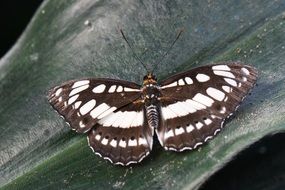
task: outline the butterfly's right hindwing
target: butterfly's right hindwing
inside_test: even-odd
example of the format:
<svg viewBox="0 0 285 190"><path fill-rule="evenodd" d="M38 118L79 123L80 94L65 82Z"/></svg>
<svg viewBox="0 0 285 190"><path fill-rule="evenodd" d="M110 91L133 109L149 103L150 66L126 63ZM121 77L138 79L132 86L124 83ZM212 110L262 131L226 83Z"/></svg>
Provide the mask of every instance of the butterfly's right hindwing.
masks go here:
<svg viewBox="0 0 285 190"><path fill-rule="evenodd" d="M71 128L79 132L86 132L90 130L98 121L109 114L126 105L134 101L140 97L140 86L134 83L129 82L120 80L106 79L85 79L81 80L76 80L67 82L50 90L48 97L50 103L57 112L64 117L68 124L70 124Z"/></svg>

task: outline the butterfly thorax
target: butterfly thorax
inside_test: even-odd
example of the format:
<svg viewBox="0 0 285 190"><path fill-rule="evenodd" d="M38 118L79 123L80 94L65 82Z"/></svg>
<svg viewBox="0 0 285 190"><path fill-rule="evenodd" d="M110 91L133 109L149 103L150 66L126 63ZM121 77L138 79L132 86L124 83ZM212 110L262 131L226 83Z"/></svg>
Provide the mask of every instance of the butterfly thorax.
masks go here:
<svg viewBox="0 0 285 190"><path fill-rule="evenodd" d="M157 85L157 81L155 76L151 73L148 73L144 78L142 90L142 98L144 102L146 115L148 122L149 126L153 128L157 128L159 123L159 115L160 111L159 110L160 106L159 97L161 96L159 86Z"/></svg>

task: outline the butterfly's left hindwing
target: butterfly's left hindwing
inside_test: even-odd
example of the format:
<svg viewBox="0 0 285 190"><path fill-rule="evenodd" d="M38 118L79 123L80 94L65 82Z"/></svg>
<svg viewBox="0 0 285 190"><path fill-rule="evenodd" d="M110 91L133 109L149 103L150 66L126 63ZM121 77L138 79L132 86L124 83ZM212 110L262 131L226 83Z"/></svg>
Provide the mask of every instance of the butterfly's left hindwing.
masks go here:
<svg viewBox="0 0 285 190"><path fill-rule="evenodd" d="M140 97L140 86L134 83L129 82L120 80L106 79L84 79L82 80L76 80L67 82L60 86L54 88L50 90L48 97L50 103L57 112L64 117L65 120L70 124L71 128L79 132L86 132L90 130L99 120L109 114L113 113L118 109L134 101Z"/></svg>
<svg viewBox="0 0 285 190"><path fill-rule="evenodd" d="M186 72L178 74L167 79L161 83L161 96L160 100L161 104L161 124L156 132L161 145L166 149L178 151L182 151L186 149L193 149L210 139L220 131L223 125L224 120L232 114L240 104L245 96L254 85L257 77L257 71L252 67L236 63L221 63L223 64L210 65L196 68Z"/></svg>

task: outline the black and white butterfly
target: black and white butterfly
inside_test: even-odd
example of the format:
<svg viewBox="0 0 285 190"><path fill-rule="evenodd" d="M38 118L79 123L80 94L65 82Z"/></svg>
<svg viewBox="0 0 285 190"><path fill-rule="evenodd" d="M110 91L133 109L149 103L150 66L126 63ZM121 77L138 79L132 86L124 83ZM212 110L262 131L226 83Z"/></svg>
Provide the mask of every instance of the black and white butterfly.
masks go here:
<svg viewBox="0 0 285 190"><path fill-rule="evenodd" d="M139 162L149 154L153 145L153 136L156 134L161 145L167 150L178 151L191 150L211 139L222 129L224 121L235 111L251 88L254 86L257 78L257 70L253 67L234 62L226 62L218 64L204 66L174 75L159 83L153 73L148 73L144 78L142 86L128 81L110 79L106 78L92 78L80 80L75 80L67 82L50 90L48 99L53 108L69 123L72 129L79 133L87 133L89 145L95 153L115 164L126 165Z"/></svg>

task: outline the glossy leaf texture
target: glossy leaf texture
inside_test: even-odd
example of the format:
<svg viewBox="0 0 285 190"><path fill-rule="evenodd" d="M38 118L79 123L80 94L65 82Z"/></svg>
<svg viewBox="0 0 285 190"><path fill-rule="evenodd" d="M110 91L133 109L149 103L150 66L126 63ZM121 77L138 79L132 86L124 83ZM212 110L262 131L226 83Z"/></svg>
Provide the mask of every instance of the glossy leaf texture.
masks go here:
<svg viewBox="0 0 285 190"><path fill-rule="evenodd" d="M67 1L51 1L47 0L42 5L21 37L12 49L0 60L0 182L2 189L155 189L198 189L211 175L224 166L242 150L265 136L285 131L285 61L285 5L282 0L270 1L263 0L251 1L150 1L95 1L89 0ZM228 61L240 61L256 67L259 71L258 84L233 117L226 122L226 127L216 138L197 150L179 153L165 151L159 146L157 139L150 156L141 163L130 167L115 166L93 154L87 145L86 135L75 134L53 110L49 105L46 96L49 89L67 80L90 77L99 77L118 78L140 83L146 71L136 60L118 32L118 28L122 28L136 52L149 67L153 67L175 38L178 30L183 27L185 32L164 61L157 66L156 74L161 80L175 73L213 62Z"/></svg>

